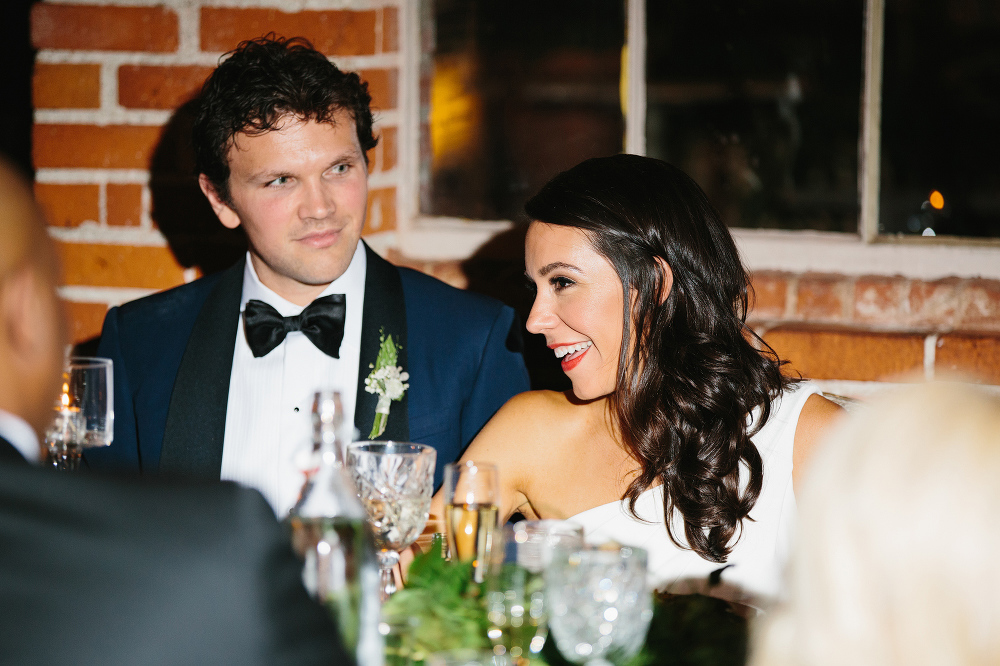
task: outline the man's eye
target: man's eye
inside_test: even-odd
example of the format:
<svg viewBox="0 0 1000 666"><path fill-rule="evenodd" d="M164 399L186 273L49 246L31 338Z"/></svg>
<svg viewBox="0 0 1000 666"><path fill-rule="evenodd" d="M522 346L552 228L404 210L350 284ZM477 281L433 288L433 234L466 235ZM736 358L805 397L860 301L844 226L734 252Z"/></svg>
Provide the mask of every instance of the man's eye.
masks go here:
<svg viewBox="0 0 1000 666"><path fill-rule="evenodd" d="M351 165L344 163L338 164L332 167L331 171L336 174L341 174L346 173L349 169Z"/></svg>
<svg viewBox="0 0 1000 666"><path fill-rule="evenodd" d="M279 186L287 184L290 180L290 178L286 176L283 176L276 178L271 181L267 183L267 186Z"/></svg>

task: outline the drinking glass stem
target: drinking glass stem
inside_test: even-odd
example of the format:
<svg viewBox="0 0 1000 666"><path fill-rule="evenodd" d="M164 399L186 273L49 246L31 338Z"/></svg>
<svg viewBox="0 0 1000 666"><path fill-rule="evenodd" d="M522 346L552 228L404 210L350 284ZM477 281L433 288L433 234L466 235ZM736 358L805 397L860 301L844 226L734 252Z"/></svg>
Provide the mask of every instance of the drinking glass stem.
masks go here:
<svg viewBox="0 0 1000 666"><path fill-rule="evenodd" d="M381 578L380 583L380 591L381 601L386 601L390 596L396 592L396 586L393 573L393 569L399 561L399 552L382 550L378 554Z"/></svg>

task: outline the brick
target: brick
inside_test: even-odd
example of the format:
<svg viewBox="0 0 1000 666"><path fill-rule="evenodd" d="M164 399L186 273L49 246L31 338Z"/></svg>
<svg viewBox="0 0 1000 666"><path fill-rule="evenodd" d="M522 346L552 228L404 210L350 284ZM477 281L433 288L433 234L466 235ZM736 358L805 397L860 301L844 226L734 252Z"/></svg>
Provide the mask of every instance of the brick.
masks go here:
<svg viewBox="0 0 1000 666"><path fill-rule="evenodd" d="M75 243L59 242L59 249L62 262L64 284L71 285L163 289L183 283L183 267L179 265L170 250L165 247Z"/></svg>
<svg viewBox="0 0 1000 666"><path fill-rule="evenodd" d="M33 127L33 155L36 168L51 167L102 168L148 168L151 155L159 140L163 128L155 126L131 126L53 125L36 123Z"/></svg>
<svg viewBox="0 0 1000 666"><path fill-rule="evenodd" d="M378 10L381 15L382 40L380 52L387 53L395 52L399 50L399 14L397 8L393 7L387 7L382 9Z"/></svg>
<svg viewBox="0 0 1000 666"><path fill-rule="evenodd" d="M954 326L957 318L961 285L963 280L956 278L947 278L933 282L913 281L909 293L909 301L910 321L912 325L936 328L949 328Z"/></svg>
<svg viewBox="0 0 1000 666"><path fill-rule="evenodd" d="M872 276L858 277L854 285L853 321L860 323L880 325L901 325L909 319L909 281L904 278Z"/></svg>
<svg viewBox="0 0 1000 666"><path fill-rule="evenodd" d="M33 108L98 108L100 104L100 64L54 64L36 63L33 76Z"/></svg>
<svg viewBox="0 0 1000 666"><path fill-rule="evenodd" d="M785 316L788 287L787 275L779 272L762 271L752 275L752 283L754 294L754 299L750 306L751 310L748 316L754 319L777 319Z"/></svg>
<svg viewBox="0 0 1000 666"><path fill-rule="evenodd" d="M99 186L87 184L59 184L37 183L34 186L35 195L50 225L60 227L74 227L86 221L99 221Z"/></svg>
<svg viewBox="0 0 1000 666"><path fill-rule="evenodd" d="M357 73L368 85L368 90L372 98L371 106L374 111L396 109L398 102L398 70L394 68L388 69L376 69L362 70Z"/></svg>
<svg viewBox="0 0 1000 666"><path fill-rule="evenodd" d="M967 281L962 289L961 306L958 324L961 328L974 329L1000 330L1000 280L975 279Z"/></svg>
<svg viewBox="0 0 1000 666"><path fill-rule="evenodd" d="M31 36L33 45L40 49L98 50L156 52L174 52L178 46L178 18L175 12L164 7L144 7L62 4L39 2L31 8Z"/></svg>
<svg viewBox="0 0 1000 666"><path fill-rule="evenodd" d="M94 338L100 335L104 318L107 312L108 306L102 303L80 303L64 301L64 306L69 326L69 333L72 344L78 344Z"/></svg>
<svg viewBox="0 0 1000 666"><path fill-rule="evenodd" d="M398 159L397 150L397 130L394 126L382 129L376 129L376 135L379 139L378 145L368 153L369 163L369 172L372 173L388 171L395 168Z"/></svg>
<svg viewBox="0 0 1000 666"><path fill-rule="evenodd" d="M141 222L142 210L142 196L143 186L136 184L108 184L106 193L107 209L107 224L114 226L139 226Z"/></svg>
<svg viewBox="0 0 1000 666"><path fill-rule="evenodd" d="M1000 336L990 335L947 334L938 339L935 357L935 376L939 378L943 375L960 375L963 379L992 384L1000 384Z"/></svg>
<svg viewBox="0 0 1000 666"><path fill-rule="evenodd" d="M321 11L307 10L291 13L273 9L257 8L203 7L201 11L201 50L211 52L233 50L242 40L253 39L272 31L281 36L290 37L300 36L308 38L316 49L330 56L347 55L369 55L375 53L375 43L376 11L328 10Z"/></svg>
<svg viewBox="0 0 1000 666"><path fill-rule="evenodd" d="M370 233L388 231L396 228L395 188L382 188L369 190L366 222L362 233Z"/></svg>
<svg viewBox="0 0 1000 666"><path fill-rule="evenodd" d="M842 276L804 275L798 279L796 301L794 310L796 315L811 321L838 322L844 320L845 304L848 299L846 295L846 281Z"/></svg>
<svg viewBox="0 0 1000 666"><path fill-rule="evenodd" d="M790 368L807 378L876 381L906 379L905 375L923 374L924 337L920 335L864 332L806 327L780 327L768 331L764 337L782 359L790 361Z"/></svg>
<svg viewBox="0 0 1000 666"><path fill-rule="evenodd" d="M215 68L200 66L162 66L122 65L118 71L119 104L127 108L160 109L174 109L198 94L205 80Z"/></svg>

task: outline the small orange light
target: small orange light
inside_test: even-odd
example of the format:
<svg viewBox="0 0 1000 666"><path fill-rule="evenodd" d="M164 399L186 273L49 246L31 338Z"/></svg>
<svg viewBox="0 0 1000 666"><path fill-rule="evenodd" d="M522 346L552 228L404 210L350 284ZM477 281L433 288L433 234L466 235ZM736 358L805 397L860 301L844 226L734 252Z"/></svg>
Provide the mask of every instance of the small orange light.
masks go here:
<svg viewBox="0 0 1000 666"><path fill-rule="evenodd" d="M930 194L929 198L929 202L932 207L939 210L944 207L944 197L940 192L935 190Z"/></svg>

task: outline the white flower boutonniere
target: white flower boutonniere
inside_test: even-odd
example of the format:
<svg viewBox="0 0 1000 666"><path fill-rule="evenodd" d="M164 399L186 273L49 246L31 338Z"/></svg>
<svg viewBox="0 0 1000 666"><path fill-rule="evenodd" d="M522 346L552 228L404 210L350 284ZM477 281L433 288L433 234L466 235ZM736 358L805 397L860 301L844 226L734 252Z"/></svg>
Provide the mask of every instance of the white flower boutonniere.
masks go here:
<svg viewBox="0 0 1000 666"><path fill-rule="evenodd" d="M375 417L369 439L378 438L385 430L387 424L391 402L401 400L409 386L407 382L410 375L397 365L398 359L398 348L391 335L386 335L380 330L380 349L375 363L368 366L374 369L365 380L365 390L370 393L379 395Z"/></svg>

